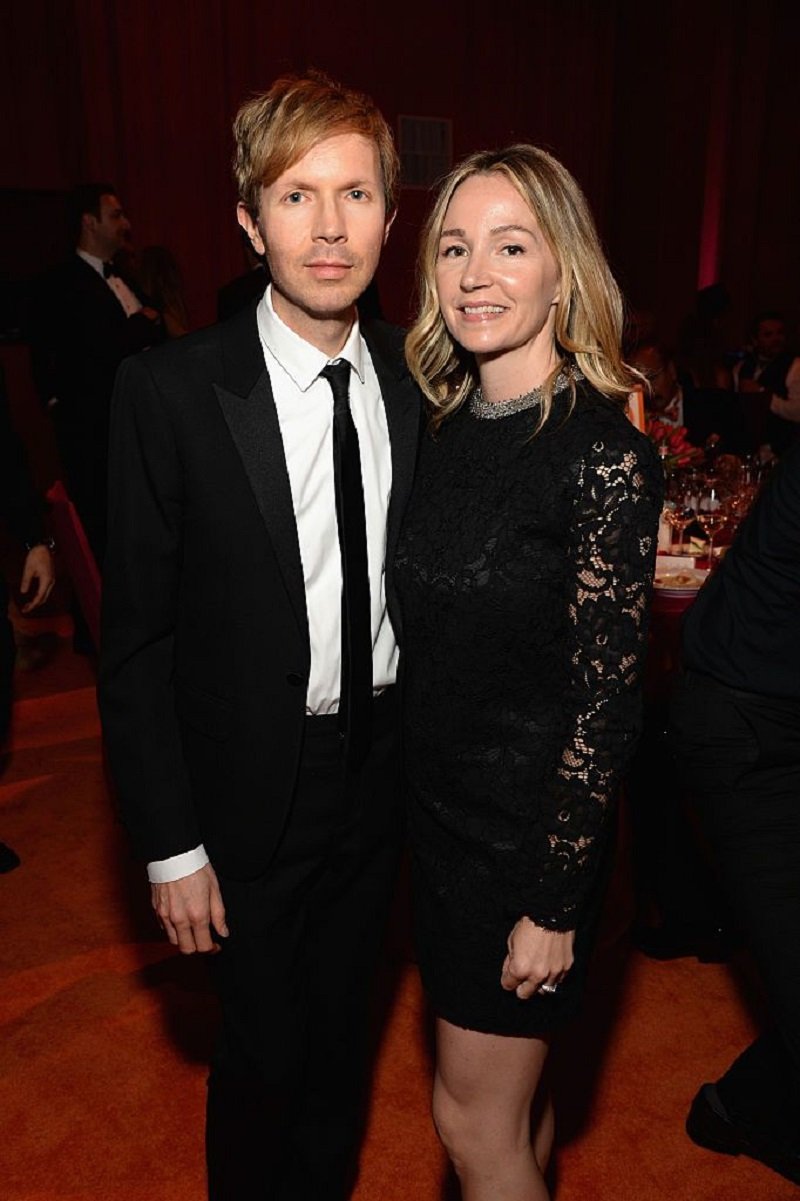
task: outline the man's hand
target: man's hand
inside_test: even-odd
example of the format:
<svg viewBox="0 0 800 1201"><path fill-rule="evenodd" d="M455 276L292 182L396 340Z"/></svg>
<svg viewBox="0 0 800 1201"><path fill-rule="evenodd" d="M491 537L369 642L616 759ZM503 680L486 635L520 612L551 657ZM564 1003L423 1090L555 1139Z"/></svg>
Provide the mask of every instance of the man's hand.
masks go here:
<svg viewBox="0 0 800 1201"><path fill-rule="evenodd" d="M47 545L42 544L31 547L26 557L19 589L23 596L27 596L33 584L36 585L32 595L20 608L23 613L30 612L45 602L49 596L55 581L55 575L53 557Z"/></svg>
<svg viewBox="0 0 800 1201"><path fill-rule="evenodd" d="M786 398L775 395L771 396L770 407L771 412L789 421L800 422L800 388L795 386Z"/></svg>
<svg viewBox="0 0 800 1201"><path fill-rule="evenodd" d="M160 923L171 943L186 954L217 951L220 947L213 940L210 925L222 937L228 936L224 907L216 875L210 864L206 864L203 868L183 878L166 883L151 884L151 901Z"/></svg>
<svg viewBox="0 0 800 1201"><path fill-rule="evenodd" d="M573 963L574 931L562 932L551 931L536 925L527 917L523 917L514 926L508 940L508 953L503 965L500 984L506 991L515 991L519 999L528 999L545 984L545 991L551 991L563 980Z"/></svg>

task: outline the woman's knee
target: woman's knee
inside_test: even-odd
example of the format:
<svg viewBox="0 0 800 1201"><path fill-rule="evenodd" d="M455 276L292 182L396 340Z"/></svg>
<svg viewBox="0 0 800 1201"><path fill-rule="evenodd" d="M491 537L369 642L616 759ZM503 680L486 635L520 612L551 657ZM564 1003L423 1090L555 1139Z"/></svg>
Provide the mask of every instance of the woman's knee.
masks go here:
<svg viewBox="0 0 800 1201"><path fill-rule="evenodd" d="M433 1121L438 1135L443 1145L454 1162L461 1154L461 1148L468 1143L467 1126L469 1121L468 1110L456 1101L441 1080L437 1079L434 1085L432 1104Z"/></svg>
<svg viewBox="0 0 800 1201"><path fill-rule="evenodd" d="M486 1168L495 1159L507 1157L511 1153L525 1149L530 1144L529 1125L515 1114L508 1114L506 1120L495 1106L490 1115L478 1096L473 1102L453 1096L440 1077L435 1083L433 1095L433 1120L440 1139L457 1170L480 1166Z"/></svg>

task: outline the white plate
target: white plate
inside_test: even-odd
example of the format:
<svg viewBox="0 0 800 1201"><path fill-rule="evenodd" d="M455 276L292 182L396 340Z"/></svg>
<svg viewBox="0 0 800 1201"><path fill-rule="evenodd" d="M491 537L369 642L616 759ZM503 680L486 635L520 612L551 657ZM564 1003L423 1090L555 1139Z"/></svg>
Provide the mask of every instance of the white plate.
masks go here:
<svg viewBox="0 0 800 1201"><path fill-rule="evenodd" d="M696 591L702 586L709 574L708 569L686 568L663 570L657 569L654 582L655 588L666 594L682 595Z"/></svg>

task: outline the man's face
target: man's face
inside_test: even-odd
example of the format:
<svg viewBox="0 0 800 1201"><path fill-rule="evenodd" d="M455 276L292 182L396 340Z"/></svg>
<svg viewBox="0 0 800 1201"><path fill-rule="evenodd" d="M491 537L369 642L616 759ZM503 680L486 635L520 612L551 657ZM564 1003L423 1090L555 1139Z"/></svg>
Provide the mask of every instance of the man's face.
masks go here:
<svg viewBox="0 0 800 1201"><path fill-rule="evenodd" d="M98 256L104 260L109 260L128 243L131 227L118 197L113 194L102 194L100 201L99 218L90 213L85 215L84 220L92 237Z"/></svg>
<svg viewBox="0 0 800 1201"><path fill-rule="evenodd" d="M378 151L375 143L359 134L345 133L323 139L262 192L258 219L255 223L243 204L238 205L238 218L258 254L265 253L272 280L272 298L276 313L289 327L314 345L319 341L321 326L352 319L354 303L372 279L392 220L386 214Z"/></svg>
<svg viewBox="0 0 800 1201"><path fill-rule="evenodd" d="M664 356L656 346L645 346L636 350L631 358L631 363L647 377L651 392L646 397L647 408L654 413L664 412L677 394L679 383L676 370L672 361Z"/></svg>
<svg viewBox="0 0 800 1201"><path fill-rule="evenodd" d="M764 358L771 359L782 353L786 347L786 329L783 320L770 318L760 321L756 333L755 344L757 353Z"/></svg>

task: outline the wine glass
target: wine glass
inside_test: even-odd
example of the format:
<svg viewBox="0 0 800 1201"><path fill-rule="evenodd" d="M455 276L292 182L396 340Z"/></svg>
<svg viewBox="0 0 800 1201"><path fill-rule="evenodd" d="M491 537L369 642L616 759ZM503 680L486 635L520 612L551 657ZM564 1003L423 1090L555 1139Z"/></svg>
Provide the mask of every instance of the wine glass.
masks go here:
<svg viewBox="0 0 800 1201"><path fill-rule="evenodd" d="M726 506L731 526L735 530L747 514L759 490L761 474L761 468L759 464L751 460L745 460L739 464L737 470L731 478L731 492Z"/></svg>
<svg viewBox="0 0 800 1201"><path fill-rule="evenodd" d="M673 549L674 535L678 533L677 554L687 553L683 537L685 529L697 518L697 484L689 474L677 474L668 478L665 491L664 517L671 528L670 550Z"/></svg>
<svg viewBox="0 0 800 1201"><path fill-rule="evenodd" d="M709 566L713 567L714 543L715 536L722 530L729 520L727 505L729 497L724 487L716 477L708 476L700 492L697 519L708 540L708 553Z"/></svg>
<svg viewBox="0 0 800 1201"><path fill-rule="evenodd" d="M730 497L727 505L728 515L734 529L736 529L747 514L755 498L756 488L746 484L739 486L735 493Z"/></svg>

